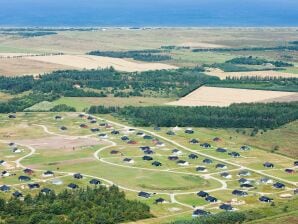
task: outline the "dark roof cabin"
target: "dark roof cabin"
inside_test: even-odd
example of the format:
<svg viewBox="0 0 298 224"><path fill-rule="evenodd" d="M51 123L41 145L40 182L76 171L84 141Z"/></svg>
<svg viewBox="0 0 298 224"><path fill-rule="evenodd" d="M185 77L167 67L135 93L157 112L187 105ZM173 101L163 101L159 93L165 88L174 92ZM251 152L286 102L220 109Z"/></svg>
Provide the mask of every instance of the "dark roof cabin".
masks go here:
<svg viewBox="0 0 298 224"><path fill-rule="evenodd" d="M162 163L157 161L155 161L151 164L154 166L159 167L157 166L162 166Z"/></svg>
<svg viewBox="0 0 298 224"><path fill-rule="evenodd" d="M179 159L179 157L177 156L170 156L169 155L168 160L173 161L175 161Z"/></svg>
<svg viewBox="0 0 298 224"><path fill-rule="evenodd" d="M269 168L273 168L274 166L274 164L269 162L265 162L263 165L264 167Z"/></svg>
<svg viewBox="0 0 298 224"><path fill-rule="evenodd" d="M205 197L204 198L210 195L206 192L202 191L201 191L197 193L197 196L201 197Z"/></svg>
<svg viewBox="0 0 298 224"><path fill-rule="evenodd" d="M208 164L210 164L214 162L210 159L207 158L203 160L203 163Z"/></svg>
<svg viewBox="0 0 298 224"><path fill-rule="evenodd" d="M62 116L58 115L56 115L55 118L55 120L61 120L62 118Z"/></svg>
<svg viewBox="0 0 298 224"><path fill-rule="evenodd" d="M228 167L224 164L219 164L221 163L217 164L216 163L216 168L219 169L224 169Z"/></svg>
<svg viewBox="0 0 298 224"><path fill-rule="evenodd" d="M293 169L288 168L284 170L286 171L284 172L291 174L295 173L295 170Z"/></svg>
<svg viewBox="0 0 298 224"><path fill-rule="evenodd" d="M146 192L141 191L141 192L138 193L138 196L141 197L146 198L150 198L151 196L151 194Z"/></svg>
<svg viewBox="0 0 298 224"><path fill-rule="evenodd" d="M245 184L241 184L240 187L243 188L254 188L254 186L250 184L244 183Z"/></svg>
<svg viewBox="0 0 298 224"><path fill-rule="evenodd" d="M247 151L251 149L249 146L245 145L244 145L240 147L240 150Z"/></svg>
<svg viewBox="0 0 298 224"><path fill-rule="evenodd" d="M49 194L52 190L48 188L43 188L41 191L41 193L45 194Z"/></svg>
<svg viewBox="0 0 298 224"><path fill-rule="evenodd" d="M120 152L116 150L112 150L111 149L110 154L114 155L119 153Z"/></svg>
<svg viewBox="0 0 298 224"><path fill-rule="evenodd" d="M169 131L165 133L168 135L174 135L176 134L172 131Z"/></svg>
<svg viewBox="0 0 298 224"><path fill-rule="evenodd" d="M250 176L251 175L249 171L245 170L242 170L238 172L238 175L241 176Z"/></svg>
<svg viewBox="0 0 298 224"><path fill-rule="evenodd" d="M72 176L76 179L82 179L84 177L79 173L77 173Z"/></svg>
<svg viewBox="0 0 298 224"><path fill-rule="evenodd" d="M241 184L249 184L250 182L250 181L244 178L242 178L237 181Z"/></svg>
<svg viewBox="0 0 298 224"><path fill-rule="evenodd" d="M294 161L294 166L298 166L298 161Z"/></svg>
<svg viewBox="0 0 298 224"><path fill-rule="evenodd" d="M166 202L165 199L161 198L159 198L155 200L155 204L161 204Z"/></svg>
<svg viewBox="0 0 298 224"><path fill-rule="evenodd" d="M80 127L83 128L87 128L89 127L85 124L80 124Z"/></svg>
<svg viewBox="0 0 298 224"><path fill-rule="evenodd" d="M18 198L23 197L22 193L18 192L20 191L15 191L12 195L16 198Z"/></svg>
<svg viewBox="0 0 298 224"><path fill-rule="evenodd" d="M195 154L189 154L188 157L190 159L198 159L198 156Z"/></svg>
<svg viewBox="0 0 298 224"><path fill-rule="evenodd" d="M28 184L29 189L35 189L40 188L40 185L38 183L34 183L32 184Z"/></svg>
<svg viewBox="0 0 298 224"><path fill-rule="evenodd" d="M91 130L90 128L91 132L99 132L101 130L98 128L91 128Z"/></svg>
<svg viewBox="0 0 298 224"><path fill-rule="evenodd" d="M221 141L221 139L217 137L213 138L214 143L215 142L217 142Z"/></svg>
<svg viewBox="0 0 298 224"><path fill-rule="evenodd" d="M207 143L203 143L201 144L200 145L200 146L206 149L211 147L211 144Z"/></svg>
<svg viewBox="0 0 298 224"><path fill-rule="evenodd" d="M73 183L70 183L70 185L69 183L67 187L71 189L75 189L79 188L79 186Z"/></svg>
<svg viewBox="0 0 298 224"><path fill-rule="evenodd" d="M227 154L233 157L233 158L237 158L240 157L240 153L236 152L231 152Z"/></svg>
<svg viewBox="0 0 298 224"><path fill-rule="evenodd" d="M220 152L223 153L227 152L227 150L223 148L220 148L220 147L216 149L216 152Z"/></svg>
<svg viewBox="0 0 298 224"><path fill-rule="evenodd" d="M142 159L146 161L150 161L154 159L150 156L146 156L148 155L142 157Z"/></svg>
<svg viewBox="0 0 298 224"><path fill-rule="evenodd" d="M154 152L154 151L150 149L146 149L148 150L144 150L144 154L150 155L155 153Z"/></svg>
<svg viewBox="0 0 298 224"><path fill-rule="evenodd" d="M213 203L218 201L218 199L209 195L210 196L208 196L204 199L209 202Z"/></svg>
<svg viewBox="0 0 298 224"><path fill-rule="evenodd" d="M194 210L192 215L193 217L204 216L210 215L210 212L203 210L199 209L195 209L197 210Z"/></svg>
<svg viewBox="0 0 298 224"><path fill-rule="evenodd" d="M196 167L196 171L201 172L202 172L206 171L206 167L198 166L200 167Z"/></svg>
<svg viewBox="0 0 298 224"><path fill-rule="evenodd" d="M234 208L229 204L223 204L218 207L221 209L227 211L232 211Z"/></svg>
<svg viewBox="0 0 298 224"><path fill-rule="evenodd" d="M59 128L61 129L60 130L64 131L67 130L67 127L63 126Z"/></svg>
<svg viewBox="0 0 298 224"><path fill-rule="evenodd" d="M283 183L277 182L273 184L273 187L277 189L281 189L285 188L285 185Z"/></svg>
<svg viewBox="0 0 298 224"><path fill-rule="evenodd" d="M26 174L27 174L31 175L33 172L34 171L29 168L27 168L22 171Z"/></svg>
<svg viewBox="0 0 298 224"><path fill-rule="evenodd" d="M155 132L156 131L160 131L162 129L159 127L154 127Z"/></svg>
<svg viewBox="0 0 298 224"><path fill-rule="evenodd" d="M93 179L89 181L90 184L97 185L101 184L101 181L97 179Z"/></svg>
<svg viewBox="0 0 298 224"><path fill-rule="evenodd" d="M32 179L30 177L26 176L19 176L18 179L20 181L29 181Z"/></svg>
<svg viewBox="0 0 298 224"><path fill-rule="evenodd" d="M244 191L238 190L233 190L232 193L234 195L243 197L248 195L248 193Z"/></svg>
<svg viewBox="0 0 298 224"><path fill-rule="evenodd" d="M196 139L192 139L188 142L191 144L198 144L199 142L200 141Z"/></svg>
<svg viewBox="0 0 298 224"><path fill-rule="evenodd" d="M153 137L149 135L146 135L142 137L144 138L142 139L149 140L153 139Z"/></svg>
<svg viewBox="0 0 298 224"><path fill-rule="evenodd" d="M273 201L273 199L266 196L261 196L260 198L259 196L259 201L269 203Z"/></svg>
<svg viewBox="0 0 298 224"><path fill-rule="evenodd" d="M110 132L112 133L110 134L116 135L120 134L120 132L116 130L114 130Z"/></svg>
<svg viewBox="0 0 298 224"><path fill-rule="evenodd" d="M8 118L12 119L16 118L16 115L12 114L10 114L9 113Z"/></svg>
<svg viewBox="0 0 298 224"><path fill-rule="evenodd" d="M6 192L10 191L10 187L6 185L2 185L0 188L0 191L5 192Z"/></svg>
<svg viewBox="0 0 298 224"><path fill-rule="evenodd" d="M127 136L123 136L122 135L121 140L126 141L130 140L129 139L129 137Z"/></svg>
<svg viewBox="0 0 298 224"><path fill-rule="evenodd" d="M187 134L193 134L195 132L191 129L186 129L184 132Z"/></svg>

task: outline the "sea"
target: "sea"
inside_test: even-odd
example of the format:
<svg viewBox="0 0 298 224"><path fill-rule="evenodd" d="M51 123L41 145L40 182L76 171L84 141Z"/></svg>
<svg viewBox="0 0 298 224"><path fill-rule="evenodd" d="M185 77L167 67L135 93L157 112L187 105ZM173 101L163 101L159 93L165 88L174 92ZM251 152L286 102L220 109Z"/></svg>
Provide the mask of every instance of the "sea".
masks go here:
<svg viewBox="0 0 298 224"><path fill-rule="evenodd" d="M286 27L294 27L298 26L298 0L0 0L0 26L3 27L102 27Z"/></svg>

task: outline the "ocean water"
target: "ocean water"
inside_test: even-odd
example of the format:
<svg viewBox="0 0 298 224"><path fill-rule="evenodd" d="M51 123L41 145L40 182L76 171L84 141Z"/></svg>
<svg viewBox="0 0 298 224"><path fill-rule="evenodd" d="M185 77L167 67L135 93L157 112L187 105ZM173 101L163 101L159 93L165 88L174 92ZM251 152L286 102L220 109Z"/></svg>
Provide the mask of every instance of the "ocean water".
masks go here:
<svg viewBox="0 0 298 224"><path fill-rule="evenodd" d="M144 26L217 26L298 26L298 0L0 0L0 26L105 26L133 26L137 27Z"/></svg>

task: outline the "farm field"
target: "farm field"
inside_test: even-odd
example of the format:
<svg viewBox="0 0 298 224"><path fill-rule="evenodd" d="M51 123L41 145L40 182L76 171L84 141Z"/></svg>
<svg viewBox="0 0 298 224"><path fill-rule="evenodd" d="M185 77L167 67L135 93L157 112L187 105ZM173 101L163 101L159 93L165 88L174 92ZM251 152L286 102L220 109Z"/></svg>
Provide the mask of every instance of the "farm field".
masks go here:
<svg viewBox="0 0 298 224"><path fill-rule="evenodd" d="M290 146L295 145L297 128L296 122L278 130L268 131L255 137L256 141L248 145L250 150L244 151L239 148L253 138L232 130L222 130L202 128L194 128L194 134L185 133L186 128L163 128L156 130L152 128L130 127L114 118L110 119L109 115L104 116L88 115L76 113L17 113L16 119L8 119L7 115L1 114L0 119L2 124L0 128L0 158L6 162L1 166L1 170L6 170L12 175L0 178L0 185L6 184L11 187L11 191L0 194L8 199L13 191L18 190L24 194L28 193L37 194L39 190L31 190L27 187L27 183L39 183L41 188L45 187L59 191L66 188L69 183L76 183L80 188L90 185L89 181L93 178L101 180L102 184L108 185L115 184L126 193L128 198L139 200L151 206L152 214L156 216L152 219L139 221L138 223L166 223L172 219L186 218L190 216L194 208L203 208L214 213L219 212L218 206L226 202L230 203L239 210L268 207L271 205L258 202L258 197L265 194L273 198L276 203L283 201L281 195L287 193L293 198L293 191L298 183L297 173L291 174L285 173L285 168L292 168L296 171L298 167L293 167L294 159L264 150L265 147L271 148L271 143L267 140L274 137L274 132L280 133L286 131L293 134L287 136ZM244 190L250 195L246 197L238 197L231 194L234 189L240 189L238 181L241 177L249 179L254 188ZM218 203L209 203L195 194L202 189L218 199ZM211 144L210 148L205 149L198 144L189 144L191 138L199 139L201 143L207 142ZM275 189L271 187L274 182L281 182L285 184L285 189ZM149 199L136 196L141 190L152 194ZM17 178L21 175L27 175L32 179L28 182L19 182ZM264 168L262 164L267 161L274 163L274 168ZM238 152L241 157L233 158L226 153L231 151ZM168 203L154 204L155 199L162 197ZM50 177L46 177L41 174L48 170L53 171L54 175ZM265 184L259 181L262 177L267 177L273 182ZM72 176L75 172L83 174L83 179L76 179ZM228 152L224 153L216 152L217 147L227 148ZM226 169L216 169L215 165L220 163L226 165ZM231 173L231 178L226 179L220 175L224 172ZM170 129L175 132L175 136L170 136L165 133ZM196 167L206 167L205 172L196 171ZM30 168L32 173L24 174L24 168ZM11 148L18 148L21 152L13 153ZM151 160L143 160L144 155L154 158ZM207 158L213 161L209 164L202 162ZM160 162L161 166L152 165L153 161ZM190 159L189 154L195 155L199 158ZM244 176L239 175L243 171L250 171ZM179 159L170 160L169 156L175 156ZM214 137L219 137L220 141L213 141ZM279 151L283 150L283 139ZM139 148L147 146L146 151ZM178 160L184 161L180 166ZM7 144L14 142L13 147ZM296 153L292 158L298 158ZM61 127L67 128L62 131Z"/></svg>
<svg viewBox="0 0 298 224"><path fill-rule="evenodd" d="M260 90L236 89L229 88L209 87L203 86L194 91L182 98L177 101L171 102L167 105L184 106L228 106L234 103L240 103L263 102L279 102L298 101L298 94L291 92L266 91Z"/></svg>

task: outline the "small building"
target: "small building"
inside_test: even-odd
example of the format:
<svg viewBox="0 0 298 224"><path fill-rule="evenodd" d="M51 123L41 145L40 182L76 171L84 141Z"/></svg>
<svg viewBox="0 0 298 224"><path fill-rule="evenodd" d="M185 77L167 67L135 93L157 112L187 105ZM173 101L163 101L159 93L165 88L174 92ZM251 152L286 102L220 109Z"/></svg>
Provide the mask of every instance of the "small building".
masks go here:
<svg viewBox="0 0 298 224"><path fill-rule="evenodd" d="M67 130L67 127L63 126L62 127L61 125L60 130L65 131Z"/></svg>
<svg viewBox="0 0 298 224"><path fill-rule="evenodd" d="M173 155L177 155L178 156L183 154L182 151L181 151L177 149L173 149L172 152Z"/></svg>
<svg viewBox="0 0 298 224"><path fill-rule="evenodd" d="M24 173L30 175L32 175L34 171L29 168L27 168L23 170Z"/></svg>
<svg viewBox="0 0 298 224"><path fill-rule="evenodd" d="M153 137L149 135L145 135L144 134L143 139L148 140L152 140L153 138Z"/></svg>
<svg viewBox="0 0 298 224"><path fill-rule="evenodd" d="M143 136L144 138L145 134L142 132L137 132L136 135L139 136Z"/></svg>
<svg viewBox="0 0 298 224"><path fill-rule="evenodd" d="M169 155L168 160L173 161L175 161L179 159L179 157L177 156L170 156Z"/></svg>
<svg viewBox="0 0 298 224"><path fill-rule="evenodd" d="M101 130L98 128L91 128L91 130L90 128L91 132L99 132Z"/></svg>
<svg viewBox="0 0 298 224"><path fill-rule="evenodd" d="M94 124L98 122L96 121L98 120L94 119L89 122L92 124Z"/></svg>
<svg viewBox="0 0 298 224"><path fill-rule="evenodd" d="M162 142L158 141L155 143L156 147L162 147L166 145Z"/></svg>
<svg viewBox="0 0 298 224"><path fill-rule="evenodd" d="M80 124L80 128L87 128L89 127L85 124Z"/></svg>
<svg viewBox="0 0 298 224"><path fill-rule="evenodd" d="M203 163L208 164L212 164L214 162L210 159L207 158L203 160Z"/></svg>
<svg viewBox="0 0 298 224"><path fill-rule="evenodd" d="M8 171L5 170L1 172L1 176L3 177L7 177L11 175L10 174Z"/></svg>
<svg viewBox="0 0 298 224"><path fill-rule="evenodd" d="M216 164L215 168L216 166L216 169L227 169L227 166L224 164L218 163L220 164Z"/></svg>
<svg viewBox="0 0 298 224"><path fill-rule="evenodd" d="M240 196L243 197L248 195L248 193L244 191L238 190L234 190L233 189L232 194L236 196Z"/></svg>
<svg viewBox="0 0 298 224"><path fill-rule="evenodd" d="M188 142L191 144L198 144L199 142L200 141L196 139L192 139Z"/></svg>
<svg viewBox="0 0 298 224"><path fill-rule="evenodd" d="M251 184L240 184L240 187L243 188L250 189L248 188L253 188L255 187Z"/></svg>
<svg viewBox="0 0 298 224"><path fill-rule="evenodd" d="M206 167L198 166L200 167L196 167L196 171L201 172L207 172L207 171Z"/></svg>
<svg viewBox="0 0 298 224"><path fill-rule="evenodd" d="M204 143L200 144L201 147L207 149L207 148L211 148L211 144L207 143Z"/></svg>
<svg viewBox="0 0 298 224"><path fill-rule="evenodd" d="M286 171L284 172L291 174L295 173L295 170L293 169L288 168L284 170Z"/></svg>
<svg viewBox="0 0 298 224"><path fill-rule="evenodd" d="M150 156L146 156L148 155L142 157L142 159L146 161L150 161L154 159Z"/></svg>
<svg viewBox="0 0 298 224"><path fill-rule="evenodd" d="M129 137L127 136L122 136L121 139L123 141L128 141L129 139Z"/></svg>
<svg viewBox="0 0 298 224"><path fill-rule="evenodd" d="M201 209L197 209L193 211L192 216L193 217L206 216L212 214L209 212Z"/></svg>
<svg viewBox="0 0 298 224"><path fill-rule="evenodd" d="M238 172L238 175L241 176L249 176L252 174L248 171L246 170L242 170Z"/></svg>
<svg viewBox="0 0 298 224"><path fill-rule="evenodd" d="M244 151L248 151L252 149L248 146L246 145L244 145L240 147L240 150Z"/></svg>
<svg viewBox="0 0 298 224"><path fill-rule="evenodd" d="M212 139L214 140L212 141L216 142L220 142L222 140L218 137L216 137Z"/></svg>
<svg viewBox="0 0 298 224"><path fill-rule="evenodd" d="M115 155L120 153L120 152L116 150L112 150L111 149L110 154Z"/></svg>
<svg viewBox="0 0 298 224"><path fill-rule="evenodd" d="M141 149L139 150L146 151L144 150L148 150L152 149L148 146L143 146L139 147Z"/></svg>
<svg viewBox="0 0 298 224"><path fill-rule="evenodd" d="M177 165L184 166L188 166L189 164L190 163L184 160L178 160L177 163Z"/></svg>
<svg viewBox="0 0 298 224"><path fill-rule="evenodd" d="M116 130L114 130L110 132L112 133L110 134L116 135L120 134L120 132Z"/></svg>
<svg viewBox="0 0 298 224"><path fill-rule="evenodd" d="M26 176L20 176L19 175L18 180L23 182L24 181L29 181L32 179L30 177Z"/></svg>
<svg viewBox="0 0 298 224"><path fill-rule="evenodd" d="M251 182L251 181L244 178L242 178L238 180L239 184L250 184Z"/></svg>
<svg viewBox="0 0 298 224"><path fill-rule="evenodd" d="M235 209L229 204L223 204L219 206L219 208L226 211L231 211Z"/></svg>
<svg viewBox="0 0 298 224"><path fill-rule="evenodd" d="M22 193L18 192L20 191L16 191L12 194L15 198L19 198L23 197Z"/></svg>
<svg viewBox="0 0 298 224"><path fill-rule="evenodd" d="M210 195L206 192L204 191L203 191L199 191L197 194L197 196L205 198L206 197Z"/></svg>
<svg viewBox="0 0 298 224"><path fill-rule="evenodd" d="M2 185L0 188L0 191L5 192L6 192L10 191L10 187L6 185Z"/></svg>
<svg viewBox="0 0 298 224"><path fill-rule="evenodd" d="M189 154L188 157L190 159L198 159L198 155L194 154Z"/></svg>
<svg viewBox="0 0 298 224"><path fill-rule="evenodd" d="M166 203L166 200L162 198L159 198L155 200L155 204L161 204Z"/></svg>
<svg viewBox="0 0 298 224"><path fill-rule="evenodd" d="M240 153L236 152L231 152L227 154L231 156L234 158L239 158L240 157Z"/></svg>
<svg viewBox="0 0 298 224"><path fill-rule="evenodd" d="M150 155L154 154L154 151L150 149L146 149L148 150L144 150L144 154Z"/></svg>
<svg viewBox="0 0 298 224"><path fill-rule="evenodd" d="M29 189L31 190L40 188L40 185L38 183L34 183L32 184L28 184Z"/></svg>
<svg viewBox="0 0 298 224"><path fill-rule="evenodd" d="M76 179L83 179L83 176L79 173L77 173L72 176Z"/></svg>
<svg viewBox="0 0 298 224"><path fill-rule="evenodd" d="M57 114L54 118L56 119L54 120L61 120L62 118L62 116L58 115Z"/></svg>
<svg viewBox="0 0 298 224"><path fill-rule="evenodd" d="M298 166L298 161L294 161L294 166Z"/></svg>
<svg viewBox="0 0 298 224"><path fill-rule="evenodd" d="M134 160L130 158L125 158L124 157L123 162L131 164L135 163L134 162Z"/></svg>
<svg viewBox="0 0 298 224"><path fill-rule="evenodd" d="M193 134L195 132L191 129L186 129L184 132L187 134Z"/></svg>
<svg viewBox="0 0 298 224"><path fill-rule="evenodd" d="M272 184L273 182L273 180L267 177L264 177L260 179L259 182L263 184Z"/></svg>
<svg viewBox="0 0 298 224"><path fill-rule="evenodd" d="M283 183L277 182L273 184L273 187L277 189L284 189L285 187L285 185Z"/></svg>
<svg viewBox="0 0 298 224"><path fill-rule="evenodd" d="M49 170L43 173L44 178L45 177L50 177L54 176L54 172L53 171L49 171Z"/></svg>
<svg viewBox="0 0 298 224"><path fill-rule="evenodd" d="M231 174L227 172L224 172L219 175L222 177L228 179L232 178L232 175Z"/></svg>
<svg viewBox="0 0 298 224"><path fill-rule="evenodd" d="M269 203L273 201L273 199L266 196L261 196L260 198L259 196L259 201L267 203Z"/></svg>
<svg viewBox="0 0 298 224"><path fill-rule="evenodd" d="M147 198L146 199L151 197L151 194L150 193L141 191L141 192L138 193L138 196L143 198Z"/></svg>
<svg viewBox="0 0 298 224"><path fill-rule="evenodd" d="M16 117L16 115L14 114L9 114L8 117L10 119L15 119Z"/></svg>
<svg viewBox="0 0 298 224"><path fill-rule="evenodd" d="M49 194L52 190L48 188L43 188L41 191L41 193L45 194Z"/></svg>
<svg viewBox="0 0 298 224"><path fill-rule="evenodd" d="M157 161L154 161L152 164L152 165L157 167L162 166L162 163Z"/></svg>
<svg viewBox="0 0 298 224"><path fill-rule="evenodd" d="M169 132L166 132L166 134L171 136L175 135L175 132L171 131L167 131Z"/></svg>
<svg viewBox="0 0 298 224"><path fill-rule="evenodd" d="M80 188L79 187L77 184L71 183L70 184L69 183L67 187L72 190Z"/></svg>
<svg viewBox="0 0 298 224"><path fill-rule="evenodd" d="M219 147L219 148L216 149L216 152L226 153L228 151L224 148Z"/></svg>
<svg viewBox="0 0 298 224"><path fill-rule="evenodd" d="M218 199L214 197L209 195L209 196L206 197L205 200L211 203L214 203L218 201Z"/></svg>
<svg viewBox="0 0 298 224"><path fill-rule="evenodd" d="M128 143L126 144L132 144L133 145L138 143L134 140L130 140L126 142Z"/></svg>
<svg viewBox="0 0 298 224"><path fill-rule="evenodd" d="M6 166L6 161L2 160L0 160L0 165L4 166L5 164Z"/></svg>
<svg viewBox="0 0 298 224"><path fill-rule="evenodd" d="M155 132L156 131L160 131L162 129L159 127L154 127Z"/></svg>
<svg viewBox="0 0 298 224"><path fill-rule="evenodd" d="M263 165L264 167L269 168L273 168L274 166L274 164L269 162L265 162Z"/></svg>
<svg viewBox="0 0 298 224"><path fill-rule="evenodd" d="M102 133L98 135L99 137L99 138L103 139L107 139L108 137L108 135L104 133Z"/></svg>
<svg viewBox="0 0 298 224"><path fill-rule="evenodd" d="M92 179L88 182L93 185L97 185L101 184L101 181L97 179Z"/></svg>

